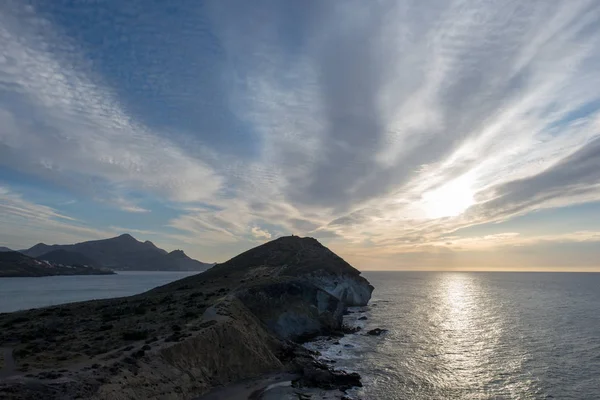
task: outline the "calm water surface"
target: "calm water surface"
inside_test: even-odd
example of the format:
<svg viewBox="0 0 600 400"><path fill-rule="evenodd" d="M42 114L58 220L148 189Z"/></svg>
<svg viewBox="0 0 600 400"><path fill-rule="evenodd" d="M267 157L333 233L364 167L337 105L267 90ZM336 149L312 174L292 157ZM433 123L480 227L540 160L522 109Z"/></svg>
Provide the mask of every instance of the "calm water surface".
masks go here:
<svg viewBox="0 0 600 400"><path fill-rule="evenodd" d="M376 288L370 306L358 309L347 317L350 323L362 325L364 329L385 328L390 331L380 337L361 335L346 335L337 346L327 342L317 342L312 345L323 352L323 357L336 360L336 367L360 372L365 387L353 393L357 398L386 400L409 399L600 399L600 274L504 273L446 273L372 272L364 274ZM78 276L0 279L0 312L4 312L75 301L123 296L135 294L186 276L192 273L154 272L123 272L112 276ZM358 321L359 316L366 316L368 320Z"/></svg>
<svg viewBox="0 0 600 400"><path fill-rule="evenodd" d="M123 271L113 275L83 276L61 276L26 278L0 278L0 312L8 312L78 301L126 296L140 293L161 285L195 274L194 272L164 272L142 271Z"/></svg>
<svg viewBox="0 0 600 400"><path fill-rule="evenodd" d="M371 305L347 317L354 321L360 316L368 316L368 321L356 321L367 329L378 327L389 329L388 333L380 337L349 335L342 339L339 345L321 347L324 357L336 359L338 367L359 372L363 377L364 388L355 393L356 397L368 399L600 399L600 274L520 273L441 273L377 272L363 274L376 286Z"/></svg>

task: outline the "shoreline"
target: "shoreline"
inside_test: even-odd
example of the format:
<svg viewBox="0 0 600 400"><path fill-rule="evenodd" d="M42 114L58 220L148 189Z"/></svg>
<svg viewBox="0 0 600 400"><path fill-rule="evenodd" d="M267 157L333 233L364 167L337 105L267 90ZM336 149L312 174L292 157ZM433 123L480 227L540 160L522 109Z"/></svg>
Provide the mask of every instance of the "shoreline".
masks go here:
<svg viewBox="0 0 600 400"><path fill-rule="evenodd" d="M318 398L322 400L330 400L353 399L353 395L347 392L361 386L354 386L347 390L292 386L293 381L301 379L303 373L281 372L275 372L256 378L235 383L214 390L193 400L298 400ZM324 364L332 371L343 373L349 373L344 369L335 368L339 357L326 356L321 352L320 345L326 344L327 349L331 349L344 338L356 335L360 336L367 335L365 328L365 319L359 319L368 311L369 303L365 306L349 307L344 314L344 325L347 332L342 335L337 332L319 336L298 345L311 354L313 361Z"/></svg>
<svg viewBox="0 0 600 400"><path fill-rule="evenodd" d="M272 385L290 381L298 378L300 374L296 374L285 372L274 372L260 377L246 380L222 387L216 388L211 391L191 400L224 400L228 399L233 400L259 400L264 393L267 392Z"/></svg>

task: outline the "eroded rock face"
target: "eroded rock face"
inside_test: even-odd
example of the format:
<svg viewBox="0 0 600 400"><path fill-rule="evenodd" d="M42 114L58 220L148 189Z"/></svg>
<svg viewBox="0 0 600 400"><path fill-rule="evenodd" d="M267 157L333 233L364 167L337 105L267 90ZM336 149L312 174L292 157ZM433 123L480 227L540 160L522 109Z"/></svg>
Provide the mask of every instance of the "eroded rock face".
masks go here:
<svg viewBox="0 0 600 400"><path fill-rule="evenodd" d="M366 306L371 297L373 288L366 279L360 276L337 275L326 273L319 274L317 271L306 278L316 286L326 291L333 296L337 298L348 307L353 306Z"/></svg>
<svg viewBox="0 0 600 400"><path fill-rule="evenodd" d="M235 294L248 309L262 321L281 339L296 340L340 329L344 307L344 303L334 296L304 280L291 278L287 279L280 279L271 281L239 291Z"/></svg>

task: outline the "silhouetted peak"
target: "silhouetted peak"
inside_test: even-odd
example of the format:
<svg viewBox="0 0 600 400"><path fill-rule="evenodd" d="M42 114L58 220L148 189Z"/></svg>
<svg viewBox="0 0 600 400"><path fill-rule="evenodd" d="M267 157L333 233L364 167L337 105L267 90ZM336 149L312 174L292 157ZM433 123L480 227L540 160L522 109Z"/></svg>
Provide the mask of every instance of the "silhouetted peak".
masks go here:
<svg viewBox="0 0 600 400"><path fill-rule="evenodd" d="M178 250L171 251L168 256L180 258L183 257L187 257L183 250L178 249Z"/></svg>
<svg viewBox="0 0 600 400"><path fill-rule="evenodd" d="M119 236L115 239L119 239L121 241L126 242L124 241L131 242L138 242L134 237L127 233L125 233Z"/></svg>

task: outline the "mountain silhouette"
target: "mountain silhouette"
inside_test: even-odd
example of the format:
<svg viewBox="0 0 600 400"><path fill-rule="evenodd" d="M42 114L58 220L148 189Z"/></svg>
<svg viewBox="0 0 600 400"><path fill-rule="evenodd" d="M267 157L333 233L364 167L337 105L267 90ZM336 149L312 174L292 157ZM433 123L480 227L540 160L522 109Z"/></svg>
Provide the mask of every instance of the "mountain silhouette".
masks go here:
<svg viewBox="0 0 600 400"><path fill-rule="evenodd" d="M187 256L183 251L179 250L170 253L157 247L150 241L140 242L128 233L112 238L65 245L49 245L40 243L26 250L20 250L24 254L36 258L42 258L49 253L59 250L80 254L93 262L93 265L118 270L174 271L203 271L214 265L195 260ZM67 253L59 253L66 257Z"/></svg>

